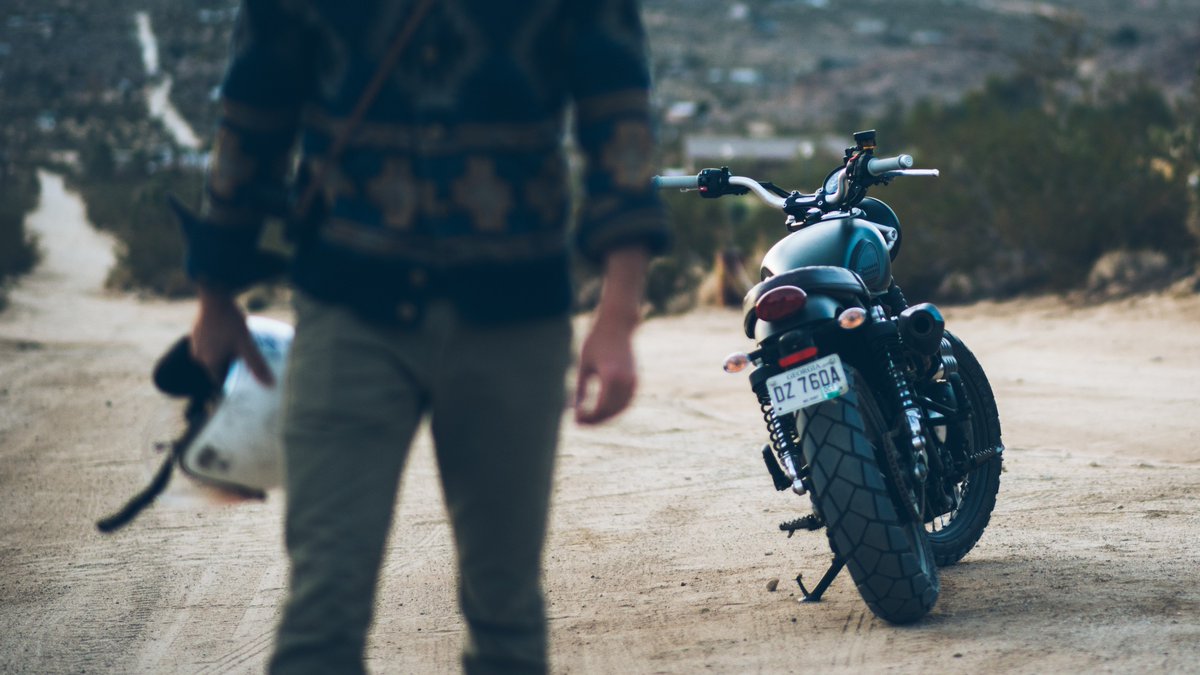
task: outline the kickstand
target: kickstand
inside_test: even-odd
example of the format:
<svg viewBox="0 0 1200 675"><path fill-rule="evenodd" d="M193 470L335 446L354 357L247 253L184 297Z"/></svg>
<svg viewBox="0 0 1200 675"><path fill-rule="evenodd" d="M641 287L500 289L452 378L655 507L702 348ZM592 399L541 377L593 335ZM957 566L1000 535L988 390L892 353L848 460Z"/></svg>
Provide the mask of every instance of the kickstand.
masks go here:
<svg viewBox="0 0 1200 675"><path fill-rule="evenodd" d="M796 577L796 581L802 592L804 602L818 602L845 565L845 560L835 556L830 567L823 576L815 587L810 592L805 586L802 580L802 573Z"/></svg>

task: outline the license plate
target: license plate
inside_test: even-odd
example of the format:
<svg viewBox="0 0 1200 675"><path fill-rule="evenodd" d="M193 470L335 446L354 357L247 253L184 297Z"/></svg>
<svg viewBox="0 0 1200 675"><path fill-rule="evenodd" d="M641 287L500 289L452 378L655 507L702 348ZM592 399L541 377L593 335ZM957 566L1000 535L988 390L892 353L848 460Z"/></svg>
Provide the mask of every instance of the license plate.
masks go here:
<svg viewBox="0 0 1200 675"><path fill-rule="evenodd" d="M770 378L766 382L774 412L777 416L791 413L816 404L842 395L850 389L839 355L832 354Z"/></svg>

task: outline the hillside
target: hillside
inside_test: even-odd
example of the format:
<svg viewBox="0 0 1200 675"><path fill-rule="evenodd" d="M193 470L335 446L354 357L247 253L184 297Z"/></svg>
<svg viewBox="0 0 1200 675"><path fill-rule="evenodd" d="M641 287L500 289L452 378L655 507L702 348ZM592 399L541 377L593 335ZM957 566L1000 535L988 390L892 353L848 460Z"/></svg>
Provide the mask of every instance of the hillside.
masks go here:
<svg viewBox="0 0 1200 675"><path fill-rule="evenodd" d="M781 0L733 3L714 0L648 0L644 5L660 99L666 107L681 99L705 103L710 111L702 126L725 131L747 131L758 121L781 130L842 129L846 117L876 116L889 107L925 99L951 100L979 87L989 75L1010 72L1016 64L1050 50L1073 49L1082 55L1082 76L1109 71L1142 73L1170 93L1182 93L1196 75L1200 45L1200 0L1060 0L1048 3L993 0L863 0ZM1069 38L1078 41L1070 45L1059 42Z"/></svg>
<svg viewBox="0 0 1200 675"><path fill-rule="evenodd" d="M1200 0L1049 0L1045 2L1010 0L753 0L643 0L643 12L649 36L660 105L666 115L674 103L693 102L698 114L672 116L665 126L682 131L812 130L846 126L835 122L923 99L952 99L979 86L989 74L1007 72L1043 40L1068 33L1057 26L1074 26L1088 73L1115 70L1143 73L1169 92L1183 92L1195 78L1200 42ZM160 43L162 69L176 79L171 97L196 129L207 136L214 120L213 90L220 78L237 4L231 0L200 0L186 4L160 0L116 0L99 4L78 0L8 0L0 36L0 162L44 155L46 149L78 149L97 136L151 155L150 145L161 145L164 136L139 115L139 92L148 79L138 52L133 14L148 10Z"/></svg>

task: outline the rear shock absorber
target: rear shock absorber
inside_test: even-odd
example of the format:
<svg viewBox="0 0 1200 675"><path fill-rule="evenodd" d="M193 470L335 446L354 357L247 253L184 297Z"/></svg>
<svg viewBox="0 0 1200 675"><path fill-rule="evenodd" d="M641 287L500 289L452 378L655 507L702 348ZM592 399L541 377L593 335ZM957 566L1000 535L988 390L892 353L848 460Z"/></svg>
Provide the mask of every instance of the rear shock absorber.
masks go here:
<svg viewBox="0 0 1200 675"><path fill-rule="evenodd" d="M753 389L758 399L769 436L770 446L778 457L787 475L791 480L790 485L776 481L777 490L789 487L798 495L806 494L807 490L805 483L807 468L804 463L797 433L793 424L788 424L788 416L778 417L775 413L764 381L755 385Z"/></svg>
<svg viewBox="0 0 1200 675"><path fill-rule="evenodd" d="M922 484L929 474L927 444L921 422L921 413L916 401L916 397L907 378L898 363L901 347L898 330L894 322L889 320L884 309L877 304L872 310L873 328L870 342L875 352L877 363L882 367L900 410L913 452L913 477Z"/></svg>

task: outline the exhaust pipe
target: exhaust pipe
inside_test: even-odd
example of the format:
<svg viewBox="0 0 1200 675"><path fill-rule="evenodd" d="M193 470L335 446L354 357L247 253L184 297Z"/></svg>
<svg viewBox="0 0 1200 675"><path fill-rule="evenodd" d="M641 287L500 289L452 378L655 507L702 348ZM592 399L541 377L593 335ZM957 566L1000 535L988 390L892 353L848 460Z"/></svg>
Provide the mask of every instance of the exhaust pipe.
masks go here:
<svg viewBox="0 0 1200 675"><path fill-rule="evenodd" d="M904 343L919 354L926 355L932 355L940 351L945 325L944 318L936 306L930 303L922 303L910 307L901 312L898 321L899 332Z"/></svg>

